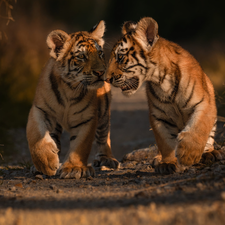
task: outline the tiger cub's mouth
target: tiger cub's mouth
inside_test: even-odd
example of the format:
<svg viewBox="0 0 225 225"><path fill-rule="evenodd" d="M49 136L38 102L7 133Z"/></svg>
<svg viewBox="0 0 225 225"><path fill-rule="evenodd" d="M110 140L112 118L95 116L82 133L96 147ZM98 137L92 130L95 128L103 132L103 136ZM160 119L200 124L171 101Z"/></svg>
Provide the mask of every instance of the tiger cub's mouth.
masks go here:
<svg viewBox="0 0 225 225"><path fill-rule="evenodd" d="M125 80L122 86L120 87L122 91L133 90L137 90L137 89L139 85L139 78L136 76Z"/></svg>

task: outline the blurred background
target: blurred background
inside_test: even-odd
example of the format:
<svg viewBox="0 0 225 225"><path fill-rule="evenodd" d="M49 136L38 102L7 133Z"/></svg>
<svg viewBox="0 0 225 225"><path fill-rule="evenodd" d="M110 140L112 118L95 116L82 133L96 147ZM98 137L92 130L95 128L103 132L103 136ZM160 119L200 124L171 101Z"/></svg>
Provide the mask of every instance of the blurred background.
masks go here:
<svg viewBox="0 0 225 225"><path fill-rule="evenodd" d="M189 51L200 63L204 70L213 82L216 92L218 115L225 116L225 15L225 1L194 0L186 1L175 0L171 1L163 0L159 1L141 0L69 0L65 1L59 0L0 0L0 163L4 163L7 159L12 161L12 153L25 160L28 154L25 132L25 128L28 114L32 101L40 72L49 57L46 42L47 35L54 29L60 29L70 33L81 30L90 30L99 20L105 20L107 29L105 36L106 42L105 46L106 56L120 35L121 26L125 20L137 21L141 18L147 16L153 17L159 23L159 35L172 41L176 42ZM120 157L122 153L141 147L146 147L154 142L152 134L149 130L147 105L145 99L144 89L140 90L135 97L126 100L118 91L113 89L112 118L112 143L116 150L115 156Z"/></svg>

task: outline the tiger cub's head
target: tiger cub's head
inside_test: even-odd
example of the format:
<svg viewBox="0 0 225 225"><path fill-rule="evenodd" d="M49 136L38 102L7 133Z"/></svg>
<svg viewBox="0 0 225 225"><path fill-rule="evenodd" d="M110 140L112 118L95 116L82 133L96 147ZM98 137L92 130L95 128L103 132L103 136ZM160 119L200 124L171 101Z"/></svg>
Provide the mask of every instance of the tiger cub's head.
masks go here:
<svg viewBox="0 0 225 225"><path fill-rule="evenodd" d="M66 32L59 30L55 30L50 33L47 38L47 44L50 49L50 56L55 59L54 68L54 72L60 75L64 82L74 89L81 86L90 89L96 89L100 87L104 84L104 75L106 67L103 49L104 42L103 37L105 30L105 25L104 21L100 21L97 25L92 28L92 30L88 32L84 31L68 34Z"/></svg>
<svg viewBox="0 0 225 225"><path fill-rule="evenodd" d="M129 96L137 91L137 90L145 80L148 69L148 61L149 53L151 52L159 37L158 34L158 25L156 21L151 18L147 17L140 20L137 24L132 22L125 22L122 28L122 32L123 36L114 46L112 50L106 74L106 81L112 83L115 87L119 87L125 95Z"/></svg>

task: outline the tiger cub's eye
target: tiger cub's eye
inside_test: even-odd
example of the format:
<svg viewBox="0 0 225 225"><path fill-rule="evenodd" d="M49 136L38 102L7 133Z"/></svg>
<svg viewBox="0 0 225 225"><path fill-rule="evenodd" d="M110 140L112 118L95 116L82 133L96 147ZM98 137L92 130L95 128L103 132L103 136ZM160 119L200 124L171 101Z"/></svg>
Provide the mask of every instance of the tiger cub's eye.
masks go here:
<svg viewBox="0 0 225 225"><path fill-rule="evenodd" d="M85 59L86 58L84 54L81 54L76 56L78 60L79 59Z"/></svg>

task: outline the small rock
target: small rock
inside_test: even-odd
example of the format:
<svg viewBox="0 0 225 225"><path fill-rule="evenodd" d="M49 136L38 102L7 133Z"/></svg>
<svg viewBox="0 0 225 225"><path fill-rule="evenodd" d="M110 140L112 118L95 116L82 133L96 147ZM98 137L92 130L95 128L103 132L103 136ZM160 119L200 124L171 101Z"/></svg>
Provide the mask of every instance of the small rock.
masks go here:
<svg viewBox="0 0 225 225"><path fill-rule="evenodd" d="M137 193L136 192L135 197L146 197L147 196L145 192L143 191L141 191Z"/></svg>
<svg viewBox="0 0 225 225"><path fill-rule="evenodd" d="M16 187L14 186L8 188L10 189L8 190L12 191L16 191Z"/></svg>
<svg viewBox="0 0 225 225"><path fill-rule="evenodd" d="M39 174L35 176L35 179L43 180L43 176Z"/></svg>
<svg viewBox="0 0 225 225"><path fill-rule="evenodd" d="M85 179L87 180L93 180L93 178L94 177L90 176Z"/></svg>
<svg viewBox="0 0 225 225"><path fill-rule="evenodd" d="M223 192L221 193L221 197L225 202L225 192Z"/></svg>
<svg viewBox="0 0 225 225"><path fill-rule="evenodd" d="M202 190L204 187L205 186L201 183L197 183L196 186L198 188Z"/></svg>
<svg viewBox="0 0 225 225"><path fill-rule="evenodd" d="M63 190L59 189L57 189L56 193L63 193Z"/></svg>
<svg viewBox="0 0 225 225"><path fill-rule="evenodd" d="M154 157L158 154L158 150L157 146L151 146L153 147L143 149L135 150L130 153L129 153L124 156L122 161L124 162L125 161L136 161L140 162L144 160L153 160Z"/></svg>
<svg viewBox="0 0 225 225"><path fill-rule="evenodd" d="M210 177L206 174L201 174L197 176L196 179L199 180L204 180L209 178Z"/></svg>
<svg viewBox="0 0 225 225"><path fill-rule="evenodd" d="M146 183L146 181L145 180L141 180L140 183L141 185L145 185Z"/></svg>
<svg viewBox="0 0 225 225"><path fill-rule="evenodd" d="M126 162L122 164L121 165L122 168L135 168L135 167L137 163L136 161L129 161L127 162Z"/></svg>
<svg viewBox="0 0 225 225"><path fill-rule="evenodd" d="M101 166L101 171L111 171L114 170L105 166Z"/></svg>
<svg viewBox="0 0 225 225"><path fill-rule="evenodd" d="M18 183L14 185L16 187L23 188L23 187L22 183Z"/></svg>
<svg viewBox="0 0 225 225"><path fill-rule="evenodd" d="M56 185L50 185L50 187L52 190L56 190L57 189Z"/></svg>
<svg viewBox="0 0 225 225"><path fill-rule="evenodd" d="M156 189L156 193L159 194L161 194L162 190L161 192L161 189Z"/></svg>

